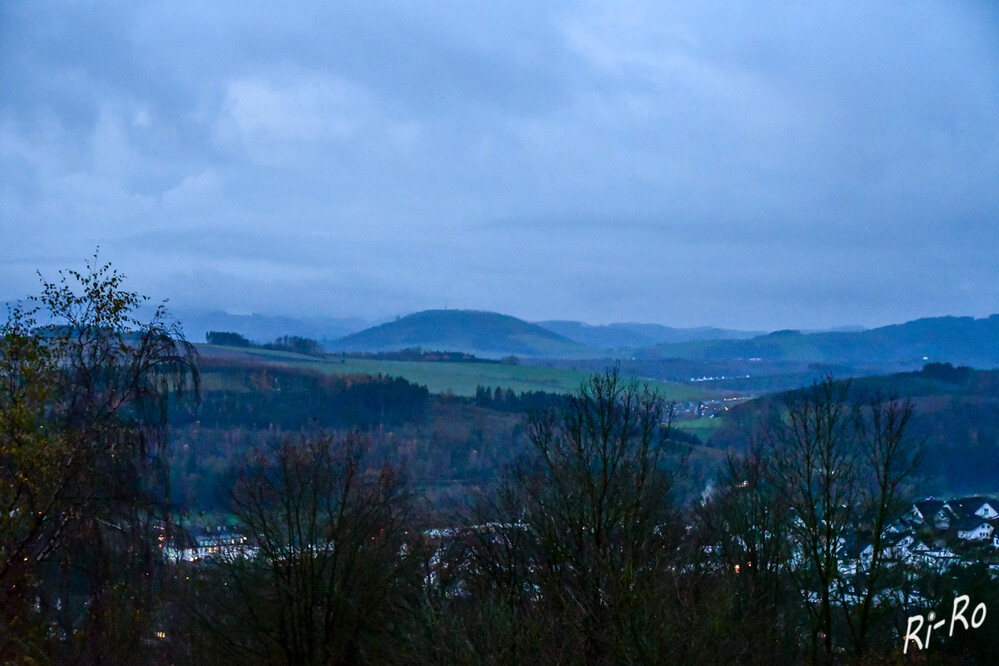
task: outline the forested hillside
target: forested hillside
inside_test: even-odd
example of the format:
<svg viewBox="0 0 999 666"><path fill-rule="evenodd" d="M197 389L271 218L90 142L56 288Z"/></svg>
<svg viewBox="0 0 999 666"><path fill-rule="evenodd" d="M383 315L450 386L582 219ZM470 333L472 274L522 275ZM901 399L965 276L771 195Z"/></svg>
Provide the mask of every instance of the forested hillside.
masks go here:
<svg viewBox="0 0 999 666"><path fill-rule="evenodd" d="M928 364L921 371L853 379L849 382L850 398L861 402L877 394L909 397L914 408L912 431L925 453L921 474L924 478L919 492L926 494L949 495L999 492L999 371L977 371L967 367L955 367L949 364ZM770 395L732 408L723 420L726 425L714 432L709 441L712 446L742 450L751 439L755 428L766 421L767 414L791 394Z"/></svg>

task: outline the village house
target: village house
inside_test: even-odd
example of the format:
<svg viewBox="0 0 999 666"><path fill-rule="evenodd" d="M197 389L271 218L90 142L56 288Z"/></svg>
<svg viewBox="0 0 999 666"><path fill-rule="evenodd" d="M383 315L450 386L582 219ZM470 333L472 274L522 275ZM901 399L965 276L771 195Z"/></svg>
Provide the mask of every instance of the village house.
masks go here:
<svg viewBox="0 0 999 666"><path fill-rule="evenodd" d="M962 540L967 541L987 541L992 538L994 531L993 525L979 517L975 516L971 516L961 519L956 523L957 537Z"/></svg>
<svg viewBox="0 0 999 666"><path fill-rule="evenodd" d="M917 502L913 506L913 514L920 523L924 524L936 529L943 530L949 528L952 516L951 512L946 507L946 502L930 497Z"/></svg>
<svg viewBox="0 0 999 666"><path fill-rule="evenodd" d="M967 517L976 516L981 519L990 520L999 518L999 502L990 498L979 496L974 496L947 501L946 508L956 517L962 519Z"/></svg>
<svg viewBox="0 0 999 666"><path fill-rule="evenodd" d="M190 535L190 540L185 547L167 546L163 549L165 560L177 562L197 562L210 561L235 557L252 557L257 553L257 548L251 545L247 537L236 532L223 528L219 528L214 531L204 530Z"/></svg>

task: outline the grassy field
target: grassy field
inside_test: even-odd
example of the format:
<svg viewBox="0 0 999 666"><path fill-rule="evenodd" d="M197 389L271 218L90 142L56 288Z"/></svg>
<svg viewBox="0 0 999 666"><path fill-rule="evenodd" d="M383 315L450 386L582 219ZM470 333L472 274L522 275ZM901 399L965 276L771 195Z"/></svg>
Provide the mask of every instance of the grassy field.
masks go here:
<svg viewBox="0 0 999 666"><path fill-rule="evenodd" d="M477 386L509 388L515 392L536 391L567 393L574 392L589 375L579 371L536 366L498 364L494 363L461 363L360 359L336 356L317 358L287 352L206 345L197 345L200 353L207 358L216 357L251 360L263 363L294 367L331 374L378 374L403 378L411 382L426 386L432 393L449 393L462 396L473 396ZM690 401L715 395L702 389L663 382L647 381L648 386L657 389L667 400Z"/></svg>
<svg viewBox="0 0 999 666"><path fill-rule="evenodd" d="M674 422L674 427L695 435L703 441L707 441L713 432L720 428L724 424L723 417L707 418L708 417L684 421L678 421Z"/></svg>

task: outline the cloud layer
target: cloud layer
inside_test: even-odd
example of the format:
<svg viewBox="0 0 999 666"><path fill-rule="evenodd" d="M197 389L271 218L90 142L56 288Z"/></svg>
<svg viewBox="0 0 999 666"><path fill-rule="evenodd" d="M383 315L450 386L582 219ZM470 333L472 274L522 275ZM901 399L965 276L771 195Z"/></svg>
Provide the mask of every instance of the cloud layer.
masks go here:
<svg viewBox="0 0 999 666"><path fill-rule="evenodd" d="M999 15L989 2L726 3L711 9L685 3L328 3L3 3L0 18L0 301L33 291L36 271L78 266L97 247L129 276L133 287L181 307L374 318L441 306L495 310L531 319L628 320L764 328L874 325L939 314L986 315L998 311Z"/></svg>

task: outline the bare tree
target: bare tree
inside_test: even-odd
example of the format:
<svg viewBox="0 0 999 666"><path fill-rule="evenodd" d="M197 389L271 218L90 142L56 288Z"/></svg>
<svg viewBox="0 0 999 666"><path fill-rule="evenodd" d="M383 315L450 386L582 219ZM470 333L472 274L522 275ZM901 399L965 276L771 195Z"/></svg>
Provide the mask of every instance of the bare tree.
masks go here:
<svg viewBox="0 0 999 666"><path fill-rule="evenodd" d="M202 619L207 638L206 649L220 651L227 659L244 658L268 663L311 664L349 664L385 660L387 628L398 624L397 607L405 601L404 579L410 559L405 554L404 526L410 507L397 474L389 468L366 469L363 463L367 442L358 434L339 439L329 436L298 442L284 441L269 455L261 455L249 461L233 491L233 509L240 526L253 538L255 552L233 552L219 570L222 579L207 578L222 599Z"/></svg>
<svg viewBox="0 0 999 666"><path fill-rule="evenodd" d="M887 527L910 506L923 454L922 442L913 437L911 430L913 408L910 401L875 393L867 402L855 406L855 432L863 471L858 493L860 527L869 534L871 558L858 558L858 575L853 586L859 596L855 612L847 614L847 621L855 651L860 657L868 650L871 632L877 622L896 609L900 602L891 602L891 597L881 594L892 581L887 552Z"/></svg>
<svg viewBox="0 0 999 666"><path fill-rule="evenodd" d="M636 382L624 382L616 369L593 377L559 409L536 413L530 418L527 431L534 448L533 464L522 473L518 482L524 508L522 518L530 527L538 545L531 564L539 594L561 632L557 659L583 659L590 663L659 660L667 628L661 612L670 575L662 565L671 552L671 537L681 528L674 490L675 450L668 438L675 410L657 394Z"/></svg>
<svg viewBox="0 0 999 666"><path fill-rule="evenodd" d="M909 498L908 483L913 479L919 460L919 448L908 433L912 412L911 403L877 395L861 405L851 400L849 382L837 382L828 377L806 390L791 394L769 432L770 451L775 461L775 478L782 491L782 500L792 512L789 528L794 547L791 569L802 592L811 622L812 662L832 662L837 648L850 648L858 658L865 653L875 621L884 614L887 601L881 594L888 574L885 534L888 523L901 514ZM849 546L866 535L870 539L872 554L868 566L858 559L856 571L840 570Z"/></svg>
<svg viewBox="0 0 999 666"><path fill-rule="evenodd" d="M515 663L537 663L546 659L545 645L549 637L535 579L538 544L532 529L525 520L525 512L519 479L515 474L505 474L490 496L479 497L474 506L457 521L462 527L449 530L453 537L435 547L434 586L441 602L433 610L447 633L431 650L437 663L502 664Z"/></svg>
<svg viewBox="0 0 999 666"><path fill-rule="evenodd" d="M793 512L789 527L797 549L794 569L800 588L806 592L806 606L811 619L812 661L818 661L820 644L827 661L832 661L835 583L840 578L839 563L853 519L853 504L857 479L858 453L851 437L852 421L847 402L847 386L827 379L788 399L780 420L774 423L771 433L776 470L784 493L783 499Z"/></svg>
<svg viewBox="0 0 999 666"><path fill-rule="evenodd" d="M799 593L790 579L789 515L776 474L777 462L766 443L751 435L747 450L742 454L729 453L715 486L699 511L701 532L700 539L701 550L717 565L710 573L719 579L720 588L705 616L714 619L713 639L724 644L725 653L714 660L734 663L763 664L799 663L801 659L796 643L781 638L800 634L797 610L793 603Z"/></svg>

